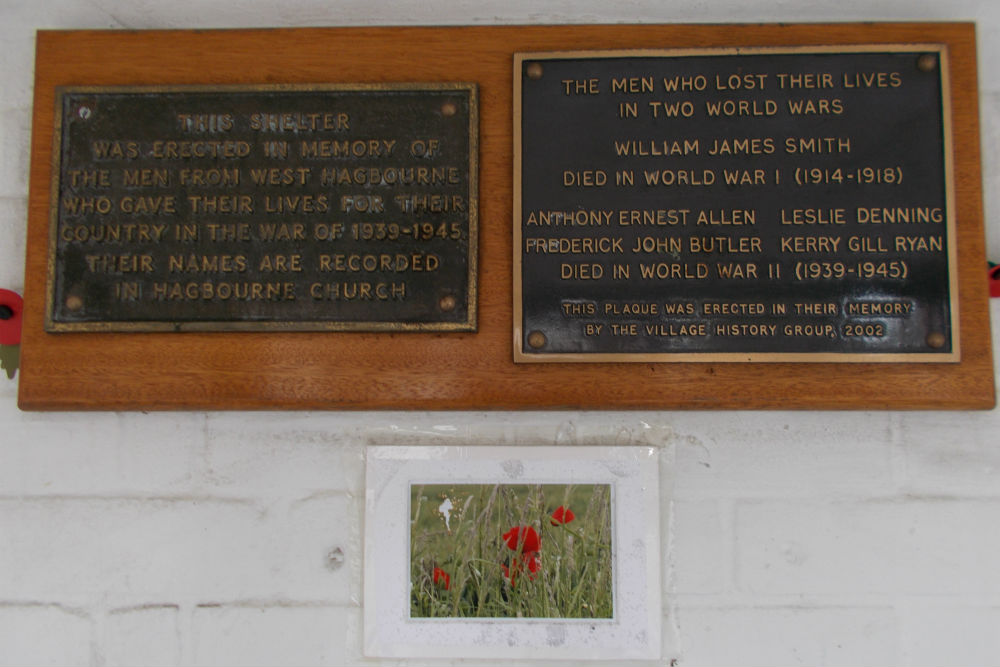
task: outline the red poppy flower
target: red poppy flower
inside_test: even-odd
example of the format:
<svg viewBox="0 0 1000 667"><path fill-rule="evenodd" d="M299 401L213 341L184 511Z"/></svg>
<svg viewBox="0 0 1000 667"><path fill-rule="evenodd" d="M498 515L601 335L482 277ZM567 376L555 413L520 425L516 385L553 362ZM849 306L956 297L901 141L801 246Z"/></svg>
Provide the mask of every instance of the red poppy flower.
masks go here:
<svg viewBox="0 0 1000 667"><path fill-rule="evenodd" d="M450 590L450 576L442 569L436 566L433 571L433 580L435 585L443 585L445 590Z"/></svg>
<svg viewBox="0 0 1000 667"><path fill-rule="evenodd" d="M524 571L526 565L527 567L529 579L534 580L540 567L540 563L537 552L532 552L529 554L524 554L509 567L505 564L501 565L505 578L509 579L512 586L516 586L516 581L518 574Z"/></svg>
<svg viewBox="0 0 1000 667"><path fill-rule="evenodd" d="M515 552L519 551L519 557L509 566L505 564L501 565L505 577L510 580L512 585L516 585L517 575L527 569L530 578L534 579L539 567L538 553L540 549L540 539L535 529L531 526L515 526L502 536L508 548Z"/></svg>
<svg viewBox="0 0 1000 667"><path fill-rule="evenodd" d="M539 568L540 564L537 552L532 553L527 563L530 576L533 579Z"/></svg>
<svg viewBox="0 0 1000 667"><path fill-rule="evenodd" d="M570 523L575 519L575 515L572 510L563 506L559 506L552 514L552 517L550 521L553 526Z"/></svg>
<svg viewBox="0 0 1000 667"><path fill-rule="evenodd" d="M502 536L508 547L512 550L516 551L520 548L521 553L526 555L540 550L540 540L538 535L534 528L530 526L515 526Z"/></svg>

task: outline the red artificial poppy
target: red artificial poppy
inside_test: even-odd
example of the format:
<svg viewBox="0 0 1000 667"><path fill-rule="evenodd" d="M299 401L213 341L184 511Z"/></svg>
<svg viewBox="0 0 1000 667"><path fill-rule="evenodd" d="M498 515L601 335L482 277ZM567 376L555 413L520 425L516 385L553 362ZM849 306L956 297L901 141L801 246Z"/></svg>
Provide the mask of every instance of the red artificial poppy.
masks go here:
<svg viewBox="0 0 1000 667"><path fill-rule="evenodd" d="M508 547L512 550L516 551L520 550L522 554L526 555L540 550L540 542L538 534L532 526L515 526L502 536Z"/></svg>
<svg viewBox="0 0 1000 667"><path fill-rule="evenodd" d="M575 515L572 510L563 506L559 506L552 514L551 525L556 526L562 524L567 524L571 522L575 519Z"/></svg>
<svg viewBox="0 0 1000 667"><path fill-rule="evenodd" d="M450 590L450 576L442 569L436 566L433 571L433 580L435 585L443 585L445 590Z"/></svg>

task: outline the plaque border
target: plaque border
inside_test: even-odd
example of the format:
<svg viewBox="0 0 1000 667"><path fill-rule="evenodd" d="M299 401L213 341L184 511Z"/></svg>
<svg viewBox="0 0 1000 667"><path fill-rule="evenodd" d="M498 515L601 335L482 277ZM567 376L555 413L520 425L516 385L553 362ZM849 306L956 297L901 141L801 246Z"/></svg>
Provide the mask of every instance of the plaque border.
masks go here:
<svg viewBox="0 0 1000 667"><path fill-rule="evenodd" d="M474 82L390 82L382 83L252 84L222 84L90 86L56 86L54 91L55 105L53 128L52 169L49 209L49 235L45 305L45 331L52 333L95 332L246 332L267 331L434 332L474 332L478 330L478 293L479 109L478 84ZM467 91L469 95L469 154L468 175L469 183L467 273L466 320L462 322L376 322L360 320L341 321L305 320L252 321L212 320L199 321L143 320L60 322L54 320L54 300L59 218L59 196L62 174L61 155L63 128L63 100L65 95L81 93L171 93L228 92L397 91L441 91L445 90Z"/></svg>
<svg viewBox="0 0 1000 667"><path fill-rule="evenodd" d="M786 47L778 46L684 48L672 49L628 49L515 52L513 68L513 266L513 358L515 363L690 362L712 363L721 362L753 363L760 362L861 363L957 363L961 361L958 289L956 209L949 53L947 43L908 43L823 45ZM522 103L523 65L524 61L575 59L580 60L614 58L769 55L798 54L898 53L911 51L936 53L939 57L945 185L947 256L948 266L951 352L937 353L852 353L698 352L616 353L548 352L529 353L524 351L522 261Z"/></svg>

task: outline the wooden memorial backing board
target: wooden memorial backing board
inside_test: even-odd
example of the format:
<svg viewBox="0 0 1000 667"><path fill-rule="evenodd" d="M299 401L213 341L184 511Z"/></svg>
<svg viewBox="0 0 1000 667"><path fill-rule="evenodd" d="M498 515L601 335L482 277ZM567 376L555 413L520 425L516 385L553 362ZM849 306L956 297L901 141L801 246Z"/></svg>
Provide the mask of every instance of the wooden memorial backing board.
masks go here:
<svg viewBox="0 0 1000 667"><path fill-rule="evenodd" d="M19 406L25 409L518 409L567 408L605 409L722 408L922 409L991 408L995 400L986 287L979 144L975 32L972 24L923 24L544 26L115 32L42 32L38 33ZM514 53L857 45L941 44L947 52L955 192L960 360L949 363L759 363L695 362L514 364L513 356L513 75ZM56 87L400 83L477 83L479 101L478 332L322 332L45 333Z"/></svg>

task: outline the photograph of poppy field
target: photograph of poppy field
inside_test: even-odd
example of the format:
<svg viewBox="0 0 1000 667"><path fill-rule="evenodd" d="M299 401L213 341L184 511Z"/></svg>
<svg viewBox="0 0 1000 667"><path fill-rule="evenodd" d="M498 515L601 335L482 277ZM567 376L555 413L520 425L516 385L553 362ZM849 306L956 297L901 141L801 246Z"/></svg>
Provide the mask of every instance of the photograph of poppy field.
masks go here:
<svg viewBox="0 0 1000 667"><path fill-rule="evenodd" d="M411 618L613 618L611 487L607 484L475 485L412 484L410 490Z"/></svg>

